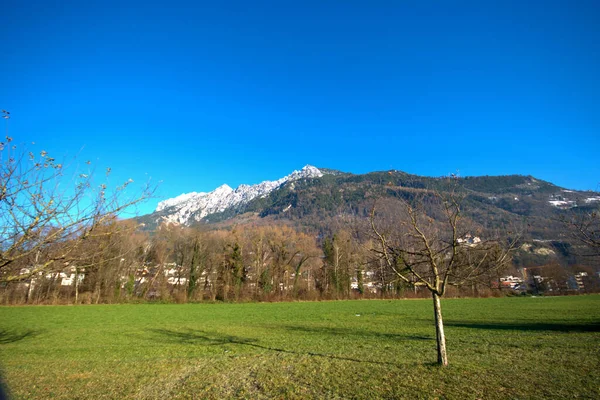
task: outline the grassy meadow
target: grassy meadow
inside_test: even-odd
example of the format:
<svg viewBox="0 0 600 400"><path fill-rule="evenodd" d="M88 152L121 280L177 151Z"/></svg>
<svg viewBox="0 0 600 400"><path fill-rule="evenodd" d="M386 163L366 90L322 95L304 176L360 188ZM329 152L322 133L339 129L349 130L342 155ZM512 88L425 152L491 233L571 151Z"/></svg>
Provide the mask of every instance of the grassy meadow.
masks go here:
<svg viewBox="0 0 600 400"><path fill-rule="evenodd" d="M356 301L234 304L149 304L129 305L0 307L0 371L14 399L132 399L315 398L338 399L366 398L531 399L600 398L600 296L572 297L464 299L445 299L442 304L446 327L450 364L447 368L437 368L432 306L430 300Z"/></svg>

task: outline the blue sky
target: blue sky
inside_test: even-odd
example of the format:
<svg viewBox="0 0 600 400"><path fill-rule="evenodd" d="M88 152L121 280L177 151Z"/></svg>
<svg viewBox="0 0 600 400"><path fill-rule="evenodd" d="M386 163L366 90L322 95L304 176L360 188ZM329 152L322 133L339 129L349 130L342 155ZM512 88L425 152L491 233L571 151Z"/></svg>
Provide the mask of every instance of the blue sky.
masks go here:
<svg viewBox="0 0 600 400"><path fill-rule="evenodd" d="M35 148L47 150L58 158L91 160L101 169L111 166L114 180L161 181L157 199L150 201L141 211L151 211L159 200L192 191L210 191L225 182L233 187L278 178L307 164L357 173L394 168L415 174L438 176L458 171L462 175L529 174L575 190L600 188L600 3L596 1L320 1L158 2L30 1L5 4L0 15L0 108L11 111L10 134L19 143L35 142Z"/></svg>

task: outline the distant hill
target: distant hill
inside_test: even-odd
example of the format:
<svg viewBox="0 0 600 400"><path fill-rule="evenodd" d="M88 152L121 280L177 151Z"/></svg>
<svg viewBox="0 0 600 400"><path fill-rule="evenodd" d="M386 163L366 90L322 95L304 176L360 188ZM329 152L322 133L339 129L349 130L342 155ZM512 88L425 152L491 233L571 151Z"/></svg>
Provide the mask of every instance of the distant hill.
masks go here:
<svg viewBox="0 0 600 400"><path fill-rule="evenodd" d="M597 209L600 205L600 192L569 190L530 176L517 175L465 177L424 177L395 170L356 174L309 166L275 181L266 181L254 186L240 185L236 190L224 185L208 193L191 193L161 202L154 213L136 218L150 230L164 222L193 226L199 224L218 227L249 223L287 223L303 229L328 234L347 219L367 217L375 199L409 197L417 192L436 190L440 191L447 190L449 179L465 193L464 206L465 214L483 227L490 229L518 224L526 227L526 238L533 244L527 249L529 258L534 260L549 255L535 250L553 243L560 248L562 242L566 240L564 228L559 219L566 213L577 213Z"/></svg>

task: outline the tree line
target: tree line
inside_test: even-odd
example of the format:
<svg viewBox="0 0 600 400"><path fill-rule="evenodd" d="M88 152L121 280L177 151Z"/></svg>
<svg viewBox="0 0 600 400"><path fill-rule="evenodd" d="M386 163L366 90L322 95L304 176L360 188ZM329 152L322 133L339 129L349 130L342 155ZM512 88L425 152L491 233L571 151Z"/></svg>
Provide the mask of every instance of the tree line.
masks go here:
<svg viewBox="0 0 600 400"><path fill-rule="evenodd" d="M73 238L74 244L63 241L43 246L14 262L2 272L15 278L0 283L0 303L54 304L90 304L147 301L181 302L212 301L267 301L415 297L428 296L427 289L416 280L401 278L382 255L380 245L366 224L337 229L333 234L327 236L301 231L285 225L240 226L225 230L210 230L163 223L155 232L145 232L132 220L121 221L113 217L94 227L93 232L84 238ZM489 269L486 273L462 285L457 280L449 290L450 295L492 295L496 293L497 283L504 269ZM68 256L48 265L65 247L71 248ZM490 249L480 245L480 254L488 254ZM455 262L468 263L465 259L457 256ZM391 221L387 215L382 215L382 221Z"/></svg>
<svg viewBox="0 0 600 400"><path fill-rule="evenodd" d="M206 230L163 224L153 233L141 231L134 221L123 221L113 218L94 228L94 234L84 239L76 238L77 246L63 259L50 265L45 264L68 244L63 242L45 246L11 264L10 275L18 278L0 283L0 302L7 304L82 304L88 304L148 301L184 302L193 301L260 301L313 300L423 296L422 290L416 290L407 282L401 281L373 251L375 244L367 235L349 230L340 230L330 237L321 237L283 225L261 226L242 226L227 230ZM489 293L492 282L480 281L477 286L479 293ZM464 288L465 294L472 294L473 287Z"/></svg>

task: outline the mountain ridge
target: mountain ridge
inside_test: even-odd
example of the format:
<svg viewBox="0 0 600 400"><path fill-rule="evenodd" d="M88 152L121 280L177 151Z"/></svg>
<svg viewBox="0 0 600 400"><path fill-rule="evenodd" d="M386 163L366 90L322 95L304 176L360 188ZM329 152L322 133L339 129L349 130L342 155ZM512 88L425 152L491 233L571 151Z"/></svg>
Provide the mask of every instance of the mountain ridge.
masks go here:
<svg viewBox="0 0 600 400"><path fill-rule="evenodd" d="M317 168L307 164L300 170L296 170L286 176L274 181L264 181L254 185L241 184L234 190L225 183L211 192L196 192L186 193L176 197L159 202L154 213L167 212L161 217L164 222L168 222L189 225L194 222L198 222L207 216L224 211L230 208L246 204L258 197L264 197L283 184L301 179L320 177L324 174Z"/></svg>
<svg viewBox="0 0 600 400"><path fill-rule="evenodd" d="M350 216L361 218L367 217L374 200L378 198L405 198L415 191L444 190L450 179L464 190L466 215L484 226L490 226L527 221L533 239L554 240L562 235L558 221L564 212L586 210L600 206L600 192L569 190L529 175L480 176L472 177L424 177L396 170L371 172L364 174L354 174L307 165L302 169L274 181L265 181L255 185L240 185L235 190L224 184L209 193L188 193L161 202L154 213L137 218L151 229L164 222L191 226L197 224L224 225L242 223L279 220L314 231L326 232L335 221Z"/></svg>

